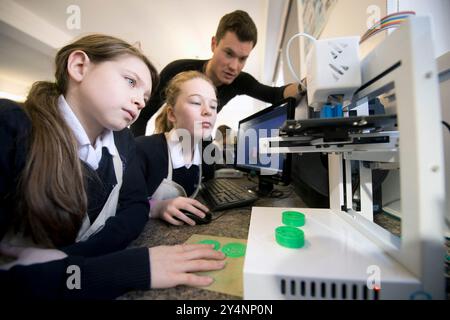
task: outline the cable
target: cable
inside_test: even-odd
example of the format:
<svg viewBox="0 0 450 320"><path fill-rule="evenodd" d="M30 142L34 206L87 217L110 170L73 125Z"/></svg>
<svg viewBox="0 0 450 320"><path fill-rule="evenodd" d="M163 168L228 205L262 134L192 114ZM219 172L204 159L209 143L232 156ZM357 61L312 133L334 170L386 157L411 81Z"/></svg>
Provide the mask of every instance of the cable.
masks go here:
<svg viewBox="0 0 450 320"><path fill-rule="evenodd" d="M310 35L305 33L298 33L291 37L288 42L286 48L286 57L289 69L294 78L296 79L301 86L304 91L308 90L296 74L294 70L293 69L289 55L289 51L291 43L296 37L302 36L306 37L314 42L317 40L317 39Z"/></svg>
<svg viewBox="0 0 450 320"><path fill-rule="evenodd" d="M272 198L282 198L284 194L284 192L280 190L276 189L273 189L267 196L267 197Z"/></svg>
<svg viewBox="0 0 450 320"><path fill-rule="evenodd" d="M450 123L449 125L446 121L442 121L442 123L450 132Z"/></svg>
<svg viewBox="0 0 450 320"><path fill-rule="evenodd" d="M361 38L359 43L362 44L366 40L372 36L382 31L392 28L396 28L409 18L414 15L415 15L415 11L402 11L404 12L399 12L388 15L384 17L365 32Z"/></svg>

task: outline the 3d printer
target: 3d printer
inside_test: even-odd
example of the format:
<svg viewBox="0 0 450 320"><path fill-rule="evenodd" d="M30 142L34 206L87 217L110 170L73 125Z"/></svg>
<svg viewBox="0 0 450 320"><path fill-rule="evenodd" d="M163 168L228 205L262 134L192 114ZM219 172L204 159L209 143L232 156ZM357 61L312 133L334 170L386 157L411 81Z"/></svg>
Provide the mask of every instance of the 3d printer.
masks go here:
<svg viewBox="0 0 450 320"><path fill-rule="evenodd" d="M252 211L244 269L244 299L441 299L445 298L443 228L446 203L444 185L444 169L440 106L436 65L433 54L429 17L412 17L404 23L361 61L361 84L344 109L346 116L339 118L288 120L280 130L280 137L260 139L260 153L305 153L318 152L328 154L330 209L297 208L274 208L254 207ZM401 236L394 235L373 222L372 169L399 169L402 216L401 223ZM304 247L299 249L284 248L275 242L274 230L282 224L281 213L286 209L300 211L306 215L306 223L303 229L306 240ZM385 99L385 113L377 115L361 112L354 116L350 111L364 109L373 99ZM359 208L355 209L351 174L357 169L359 173Z"/></svg>

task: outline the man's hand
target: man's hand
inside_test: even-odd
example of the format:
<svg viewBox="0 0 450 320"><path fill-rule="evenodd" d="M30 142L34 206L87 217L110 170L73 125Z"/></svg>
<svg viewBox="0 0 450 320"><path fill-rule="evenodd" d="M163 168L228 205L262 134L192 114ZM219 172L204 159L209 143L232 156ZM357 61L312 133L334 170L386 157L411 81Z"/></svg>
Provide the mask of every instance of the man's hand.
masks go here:
<svg viewBox="0 0 450 320"><path fill-rule="evenodd" d="M283 94L284 98L293 97L295 97L298 101L306 95L307 91L306 82L306 78L305 78L300 82L302 83L293 83L287 86L284 90Z"/></svg>

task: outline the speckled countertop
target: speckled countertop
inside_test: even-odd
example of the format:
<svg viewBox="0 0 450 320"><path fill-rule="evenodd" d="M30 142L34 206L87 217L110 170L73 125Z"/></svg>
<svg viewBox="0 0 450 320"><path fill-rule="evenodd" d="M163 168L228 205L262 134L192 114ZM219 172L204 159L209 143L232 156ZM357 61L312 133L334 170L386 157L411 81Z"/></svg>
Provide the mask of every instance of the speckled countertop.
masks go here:
<svg viewBox="0 0 450 320"><path fill-rule="evenodd" d="M251 206L222 211L214 214L212 222L205 225L176 227L159 220L152 219L148 222L140 236L132 244L133 247L145 246L150 247L161 245L173 245L183 243L193 234L201 234L228 237L243 239L247 239L250 220ZM240 297L232 296L206 290L184 286L180 286L175 288L144 291L137 291L129 292L118 299L151 299L172 300L181 299L185 300L190 299L208 300L213 299L227 300L232 299L240 299ZM252 206L288 207L306 207L304 203L295 193L290 186L282 187L277 187L278 190L282 190L285 194L280 198L260 198ZM242 184L246 186L254 186L254 184L246 179L241 179ZM222 214L216 219L216 214Z"/></svg>
<svg viewBox="0 0 450 320"><path fill-rule="evenodd" d="M214 214L212 223L204 225L175 227L160 220L152 219L148 222L139 238L132 243L131 247L137 247L144 246L151 247L161 245L172 245L184 243L192 234L201 234L236 238L243 239L247 239L250 220L251 206L240 208L227 210ZM122 300L134 299L138 300L178 300L231 300L240 299L240 297L228 295L201 289L184 286L180 286L175 288L144 291L132 291L118 298ZM252 205L254 206L281 207L307 207L305 203L298 197L291 186L282 187L276 186L277 189L283 191L284 195L280 198L261 198ZM400 221L384 214L377 214L374 218L375 222L396 235L400 235ZM255 185L246 179L241 179L241 184L248 187ZM447 251L450 244L447 240ZM215 214L221 214L218 218Z"/></svg>

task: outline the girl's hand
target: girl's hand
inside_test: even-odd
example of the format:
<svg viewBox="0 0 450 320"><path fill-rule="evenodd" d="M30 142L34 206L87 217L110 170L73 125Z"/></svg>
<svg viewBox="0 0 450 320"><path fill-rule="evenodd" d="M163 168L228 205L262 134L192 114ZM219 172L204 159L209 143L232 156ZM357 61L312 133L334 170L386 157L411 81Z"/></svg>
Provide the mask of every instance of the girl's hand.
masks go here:
<svg viewBox="0 0 450 320"><path fill-rule="evenodd" d="M153 218L159 218L168 222L174 225L182 225L185 223L191 225L195 225L195 222L179 211L183 209L192 213L202 218L206 217L204 213L209 211L209 209L198 201L194 199L183 197L179 197L171 199L158 201L154 203L150 210L150 216Z"/></svg>
<svg viewBox="0 0 450 320"><path fill-rule="evenodd" d="M195 272L217 270L223 269L225 265L225 256L222 252L214 250L212 246L207 244L185 244L173 246L161 246L150 248L149 251L151 271L151 288L167 288L174 287L178 285L199 286L208 286L215 280L207 276L200 276L192 273Z"/></svg>

